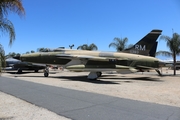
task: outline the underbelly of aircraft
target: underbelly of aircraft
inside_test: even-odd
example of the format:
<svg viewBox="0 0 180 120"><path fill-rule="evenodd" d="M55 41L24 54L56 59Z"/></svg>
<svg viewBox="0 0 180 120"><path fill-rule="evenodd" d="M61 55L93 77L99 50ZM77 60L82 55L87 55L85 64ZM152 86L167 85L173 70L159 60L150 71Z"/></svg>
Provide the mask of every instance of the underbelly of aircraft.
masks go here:
<svg viewBox="0 0 180 120"><path fill-rule="evenodd" d="M137 70L133 68L126 66L117 65L111 66L103 66L105 67L100 66L88 65L90 66L82 65L71 65L73 66L69 66L65 68L68 69L68 70L77 72L88 71L92 72L93 71L117 71L119 73L130 73L137 72Z"/></svg>

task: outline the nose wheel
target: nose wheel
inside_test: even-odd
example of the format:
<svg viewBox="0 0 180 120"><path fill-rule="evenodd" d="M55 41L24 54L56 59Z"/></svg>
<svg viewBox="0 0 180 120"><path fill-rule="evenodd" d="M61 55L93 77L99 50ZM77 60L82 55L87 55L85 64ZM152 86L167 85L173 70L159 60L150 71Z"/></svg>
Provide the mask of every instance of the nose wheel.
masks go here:
<svg viewBox="0 0 180 120"><path fill-rule="evenodd" d="M44 71L44 77L48 77L49 75L49 68L47 66Z"/></svg>

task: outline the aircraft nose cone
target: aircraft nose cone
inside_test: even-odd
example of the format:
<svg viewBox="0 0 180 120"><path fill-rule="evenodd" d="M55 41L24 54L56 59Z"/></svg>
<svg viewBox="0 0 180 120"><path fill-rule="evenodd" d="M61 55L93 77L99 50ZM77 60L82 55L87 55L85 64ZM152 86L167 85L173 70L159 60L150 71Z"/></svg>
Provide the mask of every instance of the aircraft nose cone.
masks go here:
<svg viewBox="0 0 180 120"><path fill-rule="evenodd" d="M12 58L19 60L21 59L20 56L15 56Z"/></svg>

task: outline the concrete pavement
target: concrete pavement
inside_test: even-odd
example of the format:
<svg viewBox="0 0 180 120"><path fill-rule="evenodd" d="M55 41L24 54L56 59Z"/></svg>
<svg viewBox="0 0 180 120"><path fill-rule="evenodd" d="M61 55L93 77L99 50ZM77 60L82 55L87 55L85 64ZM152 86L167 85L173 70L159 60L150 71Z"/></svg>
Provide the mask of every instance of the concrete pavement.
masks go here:
<svg viewBox="0 0 180 120"><path fill-rule="evenodd" d="M110 120L108 119L119 120L121 119L126 120L163 120L180 120L180 108L176 107L150 103L137 101L133 100L114 97L94 93L84 92L81 91L52 86L29 82L5 77L0 77L0 91L10 94L24 100L41 107L45 108L62 116L72 119L85 120L99 119Z"/></svg>

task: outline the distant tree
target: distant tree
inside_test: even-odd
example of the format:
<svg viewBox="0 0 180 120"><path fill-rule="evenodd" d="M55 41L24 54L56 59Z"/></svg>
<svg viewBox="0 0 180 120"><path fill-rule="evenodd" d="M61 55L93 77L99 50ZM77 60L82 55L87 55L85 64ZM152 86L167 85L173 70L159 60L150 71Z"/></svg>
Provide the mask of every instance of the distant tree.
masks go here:
<svg viewBox="0 0 180 120"><path fill-rule="evenodd" d="M50 50L47 48L39 48L38 47L37 52L48 52Z"/></svg>
<svg viewBox="0 0 180 120"><path fill-rule="evenodd" d="M162 35L161 34L160 40L163 40L167 43L166 44L170 51L160 51L156 52L156 57L157 55L172 56L173 58L174 72L174 75L176 75L176 56L179 55L180 55L180 35L176 33L173 33L172 38L168 36Z"/></svg>
<svg viewBox="0 0 180 120"><path fill-rule="evenodd" d="M114 37L116 38L112 39L115 41L111 43L110 42L109 47L113 47L118 51L122 51L127 48L128 37L127 39L127 37L123 38Z"/></svg>
<svg viewBox="0 0 180 120"><path fill-rule="evenodd" d="M31 53L35 53L35 51L33 50L31 50Z"/></svg>
<svg viewBox="0 0 180 120"><path fill-rule="evenodd" d="M93 43L89 45L88 44L84 44L80 46L77 47L77 49L86 50L92 51L93 50L98 50L98 47Z"/></svg>
<svg viewBox="0 0 180 120"><path fill-rule="evenodd" d="M7 56L6 54L6 58L11 58L15 56L17 54L14 52L10 52Z"/></svg>
<svg viewBox="0 0 180 120"><path fill-rule="evenodd" d="M21 54L20 53L16 53L16 56L20 56Z"/></svg>
<svg viewBox="0 0 180 120"><path fill-rule="evenodd" d="M10 58L22 55L19 53L11 52L7 54L6 57L6 58Z"/></svg>
<svg viewBox="0 0 180 120"><path fill-rule="evenodd" d="M127 48L124 49L126 49L130 48L134 46L133 44L129 44Z"/></svg>
<svg viewBox="0 0 180 120"><path fill-rule="evenodd" d="M31 52L27 51L26 54L29 54Z"/></svg>

